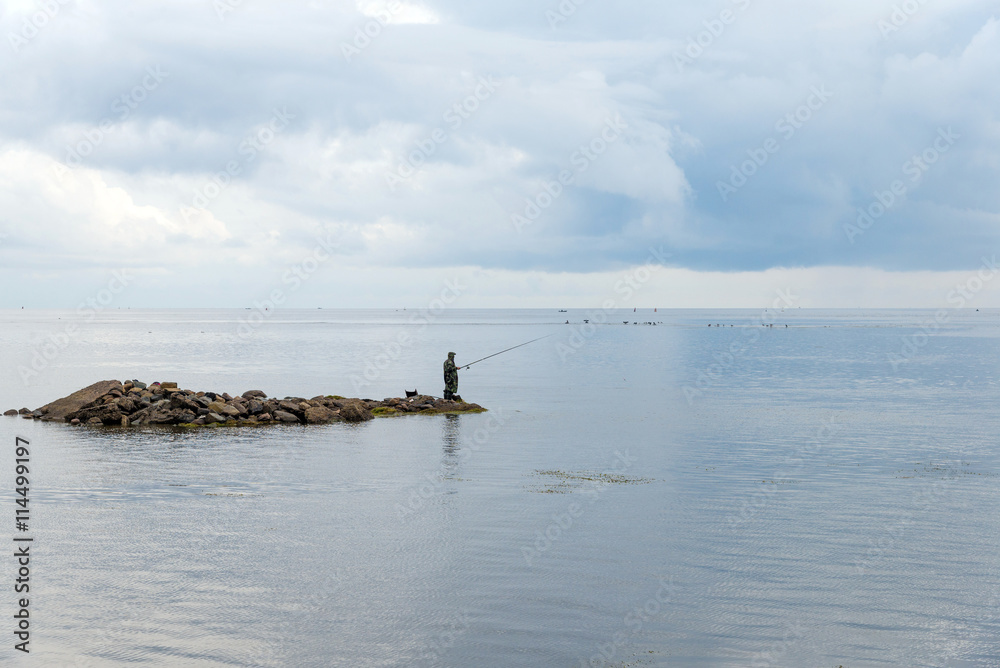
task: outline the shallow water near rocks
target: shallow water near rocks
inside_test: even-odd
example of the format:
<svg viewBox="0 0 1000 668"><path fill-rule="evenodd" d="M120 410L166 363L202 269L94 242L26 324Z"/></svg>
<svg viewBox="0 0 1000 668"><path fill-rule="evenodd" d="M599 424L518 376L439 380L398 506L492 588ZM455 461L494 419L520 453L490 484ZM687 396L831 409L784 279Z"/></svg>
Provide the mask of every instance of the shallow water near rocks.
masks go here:
<svg viewBox="0 0 1000 668"><path fill-rule="evenodd" d="M244 311L110 311L88 323L71 311L0 311L0 408L34 408L104 378L178 381L184 387L234 393L258 388L273 396L333 394L381 399L413 390L441 395L441 364L450 349L466 362L542 335L555 335L459 373L461 395L492 410L481 415L388 417L359 425L180 431L77 428L4 418L0 477L13 481L14 435L32 443L32 656L1 650L9 665L344 666L1000 666L1000 468L997 453L1000 430L1000 311L951 313L944 329L919 335L933 311L793 311L762 314L757 311L624 311L598 327L582 327L592 311L449 311L427 327L412 323L413 311L278 311L245 340L235 335ZM80 329L54 352L44 346L72 322ZM25 382L18 371L44 350L51 356ZM14 514L12 484L0 487L0 513ZM6 585L0 604L13 615L14 595ZM0 579L13 581L13 563L0 560Z"/></svg>

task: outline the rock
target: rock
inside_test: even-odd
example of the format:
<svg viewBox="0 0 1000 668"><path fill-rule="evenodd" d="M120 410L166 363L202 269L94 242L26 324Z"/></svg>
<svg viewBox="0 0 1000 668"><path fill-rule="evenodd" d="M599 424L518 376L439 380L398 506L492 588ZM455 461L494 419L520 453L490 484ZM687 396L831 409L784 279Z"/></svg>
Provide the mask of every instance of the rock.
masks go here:
<svg viewBox="0 0 1000 668"><path fill-rule="evenodd" d="M149 412L145 419L145 423L152 424L174 424L178 422L179 411L171 408L170 403L165 401L151 407Z"/></svg>
<svg viewBox="0 0 1000 668"><path fill-rule="evenodd" d="M300 421L298 417L291 413L284 411L275 411L274 419L282 422L295 423L299 423Z"/></svg>
<svg viewBox="0 0 1000 668"><path fill-rule="evenodd" d="M47 421L64 421L69 414L76 412L116 389L121 391L121 383L116 380L106 380L94 384L78 391L68 396L46 405L39 409L44 415L43 419Z"/></svg>
<svg viewBox="0 0 1000 668"><path fill-rule="evenodd" d="M79 419L83 422L89 423L94 418L98 419L104 424L113 425L120 424L123 413L115 402L122 399L113 399L108 403L103 403L99 400L75 412L66 415L63 419L68 422L74 419Z"/></svg>
<svg viewBox="0 0 1000 668"><path fill-rule="evenodd" d="M136 403L131 399L126 397L122 397L115 400L114 404L121 413L128 414L135 412L137 409Z"/></svg>
<svg viewBox="0 0 1000 668"><path fill-rule="evenodd" d="M193 412L197 412L201 405L182 394L175 394L170 397L171 405L176 408Z"/></svg>
<svg viewBox="0 0 1000 668"><path fill-rule="evenodd" d="M232 417L236 417L240 415L240 411L234 406L217 401L216 401L209 404L208 409L213 412L217 413L224 416Z"/></svg>
<svg viewBox="0 0 1000 668"><path fill-rule="evenodd" d="M154 383L148 387L134 379L123 384L116 381L102 381L34 411L26 408L19 411L6 411L5 416L21 415L26 419L64 420L72 424L137 426L142 425L210 425L222 423L237 425L280 422L292 424L324 424L336 421L361 422L374 419L376 413L380 416L406 412L444 413L485 412L483 408L475 404L466 404L457 397L451 402L421 394L406 400L390 397L380 401L369 399L348 399L335 395L321 395L309 400L299 397L267 398L261 390L252 390L233 398L228 393L198 392L180 389L174 382ZM68 407L77 409L66 413Z"/></svg>
<svg viewBox="0 0 1000 668"><path fill-rule="evenodd" d="M18 415L18 411L16 409L12 409L5 412L4 415L5 416L9 417L16 416Z"/></svg>
<svg viewBox="0 0 1000 668"><path fill-rule="evenodd" d="M339 418L338 414L326 407L321 406L319 407L310 407L305 412L305 420L307 424L326 424Z"/></svg>
<svg viewBox="0 0 1000 668"><path fill-rule="evenodd" d="M356 423L375 419L370 410L368 410L366 406L360 402L346 402L340 409L340 417L346 421Z"/></svg>
<svg viewBox="0 0 1000 668"><path fill-rule="evenodd" d="M133 425L143 424L153 408L146 406L140 410L130 415L130 420Z"/></svg>

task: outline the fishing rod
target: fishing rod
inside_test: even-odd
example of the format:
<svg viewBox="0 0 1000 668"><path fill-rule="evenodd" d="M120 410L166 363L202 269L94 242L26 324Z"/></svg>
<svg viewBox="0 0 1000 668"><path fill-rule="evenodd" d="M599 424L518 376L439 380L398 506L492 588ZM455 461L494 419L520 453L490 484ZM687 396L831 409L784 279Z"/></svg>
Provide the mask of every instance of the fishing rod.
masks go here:
<svg viewBox="0 0 1000 668"><path fill-rule="evenodd" d="M550 334L512 347L493 354L475 361L459 368L467 369L474 364L510 351L540 340L554 336L554 334Z"/></svg>

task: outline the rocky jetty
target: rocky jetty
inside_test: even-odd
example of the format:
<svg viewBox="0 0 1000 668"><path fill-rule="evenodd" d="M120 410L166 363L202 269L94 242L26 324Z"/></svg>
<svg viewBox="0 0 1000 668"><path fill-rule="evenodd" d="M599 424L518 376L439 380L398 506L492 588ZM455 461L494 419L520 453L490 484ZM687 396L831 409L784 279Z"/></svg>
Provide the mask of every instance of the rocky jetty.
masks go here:
<svg viewBox="0 0 1000 668"><path fill-rule="evenodd" d="M410 414L475 413L486 411L479 405L421 395L405 398L388 398L381 401L333 396L319 396L307 399L297 397L269 398L264 391L251 390L234 397L226 393L205 392L182 389L174 382L159 382L148 385L137 380L123 382L112 380L97 383L33 411L25 409L7 411L4 415L49 421L69 422L74 425L103 425L128 426L151 425L208 426L244 426L274 424L325 424L338 421L361 422L382 416Z"/></svg>

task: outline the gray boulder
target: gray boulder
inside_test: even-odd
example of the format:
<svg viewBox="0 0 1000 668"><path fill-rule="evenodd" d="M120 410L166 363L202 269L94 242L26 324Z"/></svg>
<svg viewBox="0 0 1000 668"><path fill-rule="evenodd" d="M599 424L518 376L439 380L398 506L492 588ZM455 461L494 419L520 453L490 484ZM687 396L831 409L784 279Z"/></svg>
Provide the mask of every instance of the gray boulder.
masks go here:
<svg viewBox="0 0 1000 668"><path fill-rule="evenodd" d="M282 422L293 423L300 423L300 419L295 415L286 411L279 410L274 413L274 419Z"/></svg>
<svg viewBox="0 0 1000 668"><path fill-rule="evenodd" d="M338 419L338 415L332 410L328 408L320 406L321 407L311 407L305 411L305 420L307 424L323 424L331 422Z"/></svg>
<svg viewBox="0 0 1000 668"><path fill-rule="evenodd" d="M362 402L356 401L354 402L346 402L340 409L340 417L346 421L354 423L373 420L374 416Z"/></svg>
<svg viewBox="0 0 1000 668"><path fill-rule="evenodd" d="M107 380L95 383L68 396L45 405L39 408L43 416L42 420L51 421L64 421L70 414L78 411L108 394L113 390L121 391L122 385L118 380ZM120 422L120 417L115 422Z"/></svg>

